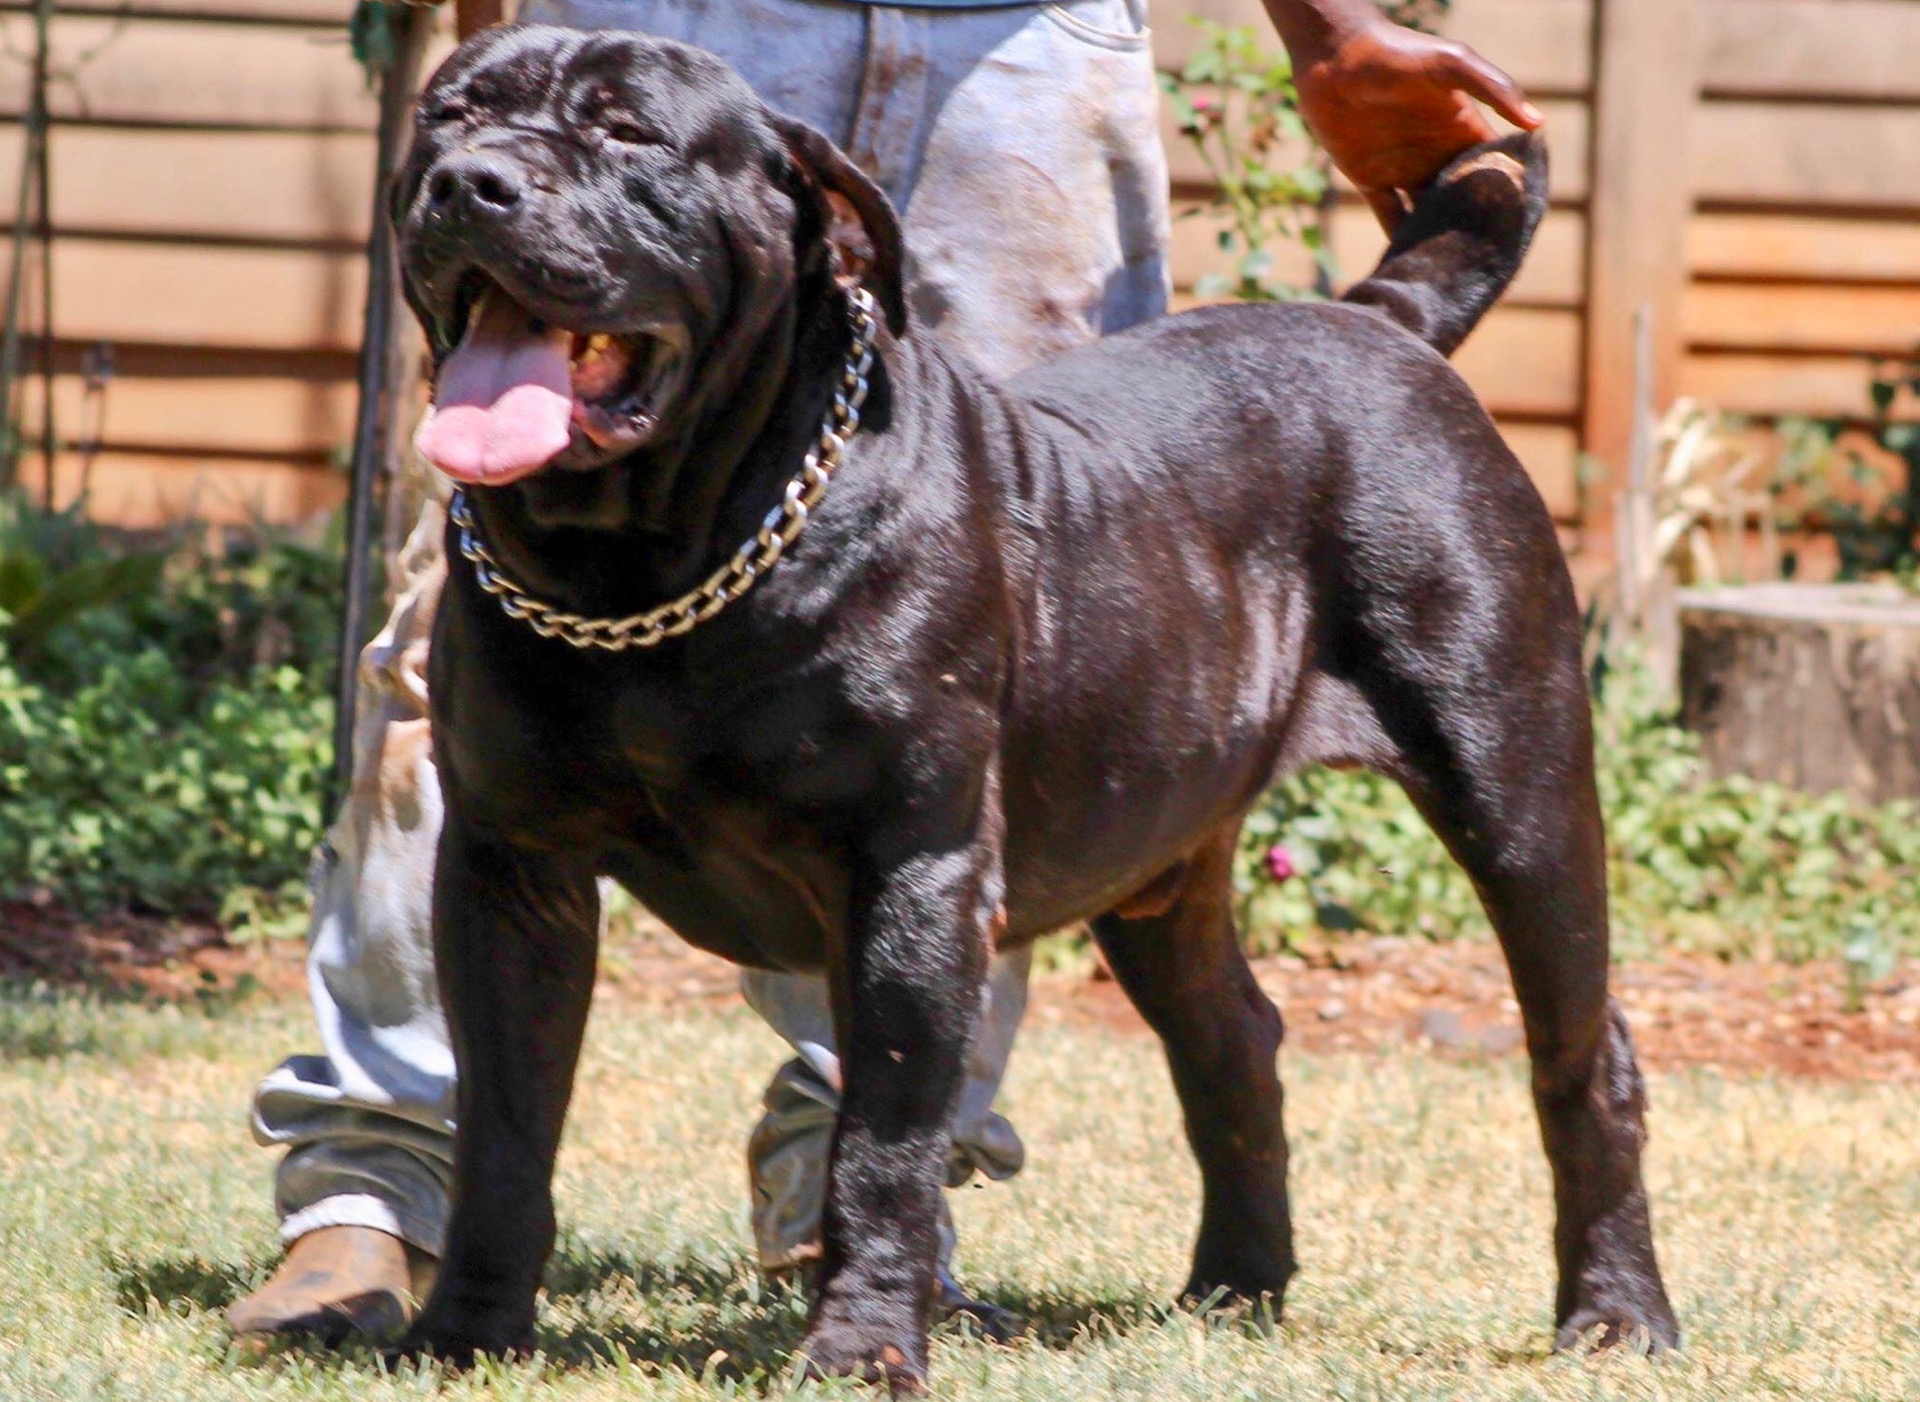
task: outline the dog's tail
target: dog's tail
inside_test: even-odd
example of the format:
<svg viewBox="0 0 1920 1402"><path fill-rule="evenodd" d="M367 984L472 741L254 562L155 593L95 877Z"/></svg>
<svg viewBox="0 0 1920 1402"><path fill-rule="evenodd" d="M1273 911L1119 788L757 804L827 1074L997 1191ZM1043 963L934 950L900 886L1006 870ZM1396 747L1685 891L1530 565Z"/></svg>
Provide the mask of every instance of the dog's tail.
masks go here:
<svg viewBox="0 0 1920 1402"><path fill-rule="evenodd" d="M1375 308L1444 355L1451 355L1506 289L1518 271L1548 203L1548 160L1543 136L1521 133L1469 149L1453 160L1415 202L1374 272L1347 292L1341 300Z"/></svg>

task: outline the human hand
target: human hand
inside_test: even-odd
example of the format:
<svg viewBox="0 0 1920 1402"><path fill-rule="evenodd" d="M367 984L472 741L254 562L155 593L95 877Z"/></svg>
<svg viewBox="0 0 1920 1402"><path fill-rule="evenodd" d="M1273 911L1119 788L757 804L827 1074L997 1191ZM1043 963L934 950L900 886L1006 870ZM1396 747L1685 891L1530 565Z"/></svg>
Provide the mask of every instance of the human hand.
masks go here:
<svg viewBox="0 0 1920 1402"><path fill-rule="evenodd" d="M1295 77L1302 116L1333 162L1356 185L1390 234L1407 211L1414 196L1460 151L1497 135L1475 101L1483 102L1515 125L1530 131L1544 125L1544 117L1509 76L1467 46L1408 29L1381 18L1339 33L1323 31L1294 51Z"/></svg>

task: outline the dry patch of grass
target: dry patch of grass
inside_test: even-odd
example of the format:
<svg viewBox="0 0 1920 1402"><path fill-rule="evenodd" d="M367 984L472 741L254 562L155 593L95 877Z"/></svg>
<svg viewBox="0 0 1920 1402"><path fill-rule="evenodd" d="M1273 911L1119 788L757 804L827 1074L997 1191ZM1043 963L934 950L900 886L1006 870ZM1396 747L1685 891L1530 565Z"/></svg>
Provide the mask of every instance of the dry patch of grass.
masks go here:
<svg viewBox="0 0 1920 1402"><path fill-rule="evenodd" d="M1157 1050L1149 1040L1086 1029L1034 1027L1017 1056L1008 1106L1031 1142L1030 1169L1013 1183L959 1195L964 1276L1035 1321L1033 1337L1008 1350L948 1331L936 1346L936 1395L958 1399L1577 1398L1920 1398L1920 1098L1911 1086L1733 1080L1702 1072L1655 1077L1651 1173L1660 1243L1689 1346L1676 1360L1549 1358L1548 1187L1518 1061L1450 1065L1415 1053L1286 1057L1302 1272L1278 1327L1247 1319L1203 1323L1164 1304L1182 1279L1197 1189ZM81 1398L697 1397L782 1391L805 1308L794 1294L761 1288L746 1258L741 1146L777 1047L743 1012L600 1010L562 1167L563 1247L549 1275L540 1360L447 1380L430 1373L387 1376L370 1354L291 1351L248 1362L231 1351L217 1311L272 1264L267 1155L246 1142L245 1100L254 1076L306 1039L301 1005L263 1002L211 1016L111 1006L0 1006L0 1399Z"/></svg>

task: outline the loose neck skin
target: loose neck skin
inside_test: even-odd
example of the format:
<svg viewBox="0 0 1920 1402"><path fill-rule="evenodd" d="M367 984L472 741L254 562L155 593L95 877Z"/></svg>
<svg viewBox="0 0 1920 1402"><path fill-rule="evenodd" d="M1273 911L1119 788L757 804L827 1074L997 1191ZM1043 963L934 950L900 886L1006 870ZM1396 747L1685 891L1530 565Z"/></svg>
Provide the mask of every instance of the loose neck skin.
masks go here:
<svg viewBox="0 0 1920 1402"><path fill-rule="evenodd" d="M572 612L617 616L651 607L696 586L750 536L798 467L832 399L851 337L846 298L829 284L796 289L752 334L722 335L708 351L682 425L664 424L662 440L618 464L587 473L547 472L500 489L469 492L484 535L502 566L530 591Z"/></svg>

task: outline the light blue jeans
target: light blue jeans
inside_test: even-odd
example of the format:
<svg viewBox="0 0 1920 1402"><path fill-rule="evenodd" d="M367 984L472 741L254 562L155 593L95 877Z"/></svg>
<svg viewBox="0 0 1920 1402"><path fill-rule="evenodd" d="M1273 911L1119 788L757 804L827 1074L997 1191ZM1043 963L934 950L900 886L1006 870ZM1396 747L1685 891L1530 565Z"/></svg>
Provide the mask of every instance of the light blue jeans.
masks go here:
<svg viewBox="0 0 1920 1402"><path fill-rule="evenodd" d="M1001 374L1159 314L1167 304L1167 179L1143 0L1084 0L983 10L912 10L820 0L527 0L523 20L643 31L696 44L723 56L773 105L822 129L877 178L904 216L910 313L990 373ZM354 785L316 867L308 981L323 1051L290 1057L260 1083L252 1111L256 1139L288 1148L275 1178L283 1242L330 1224L379 1227L437 1256L442 1242L451 1162L454 1066L433 974L430 879L442 813L427 721L424 659L444 570L441 491L433 491L395 563L399 597L385 627L363 655ZM805 1261L816 1241L840 1076L824 982L820 978L751 972L742 979L747 1000L798 1052L771 1083L748 1151L755 1242L767 1270ZM1026 1001L1027 951L996 959L953 1144L950 1183L1017 1172L1025 1152L1011 1125L991 1109Z"/></svg>

